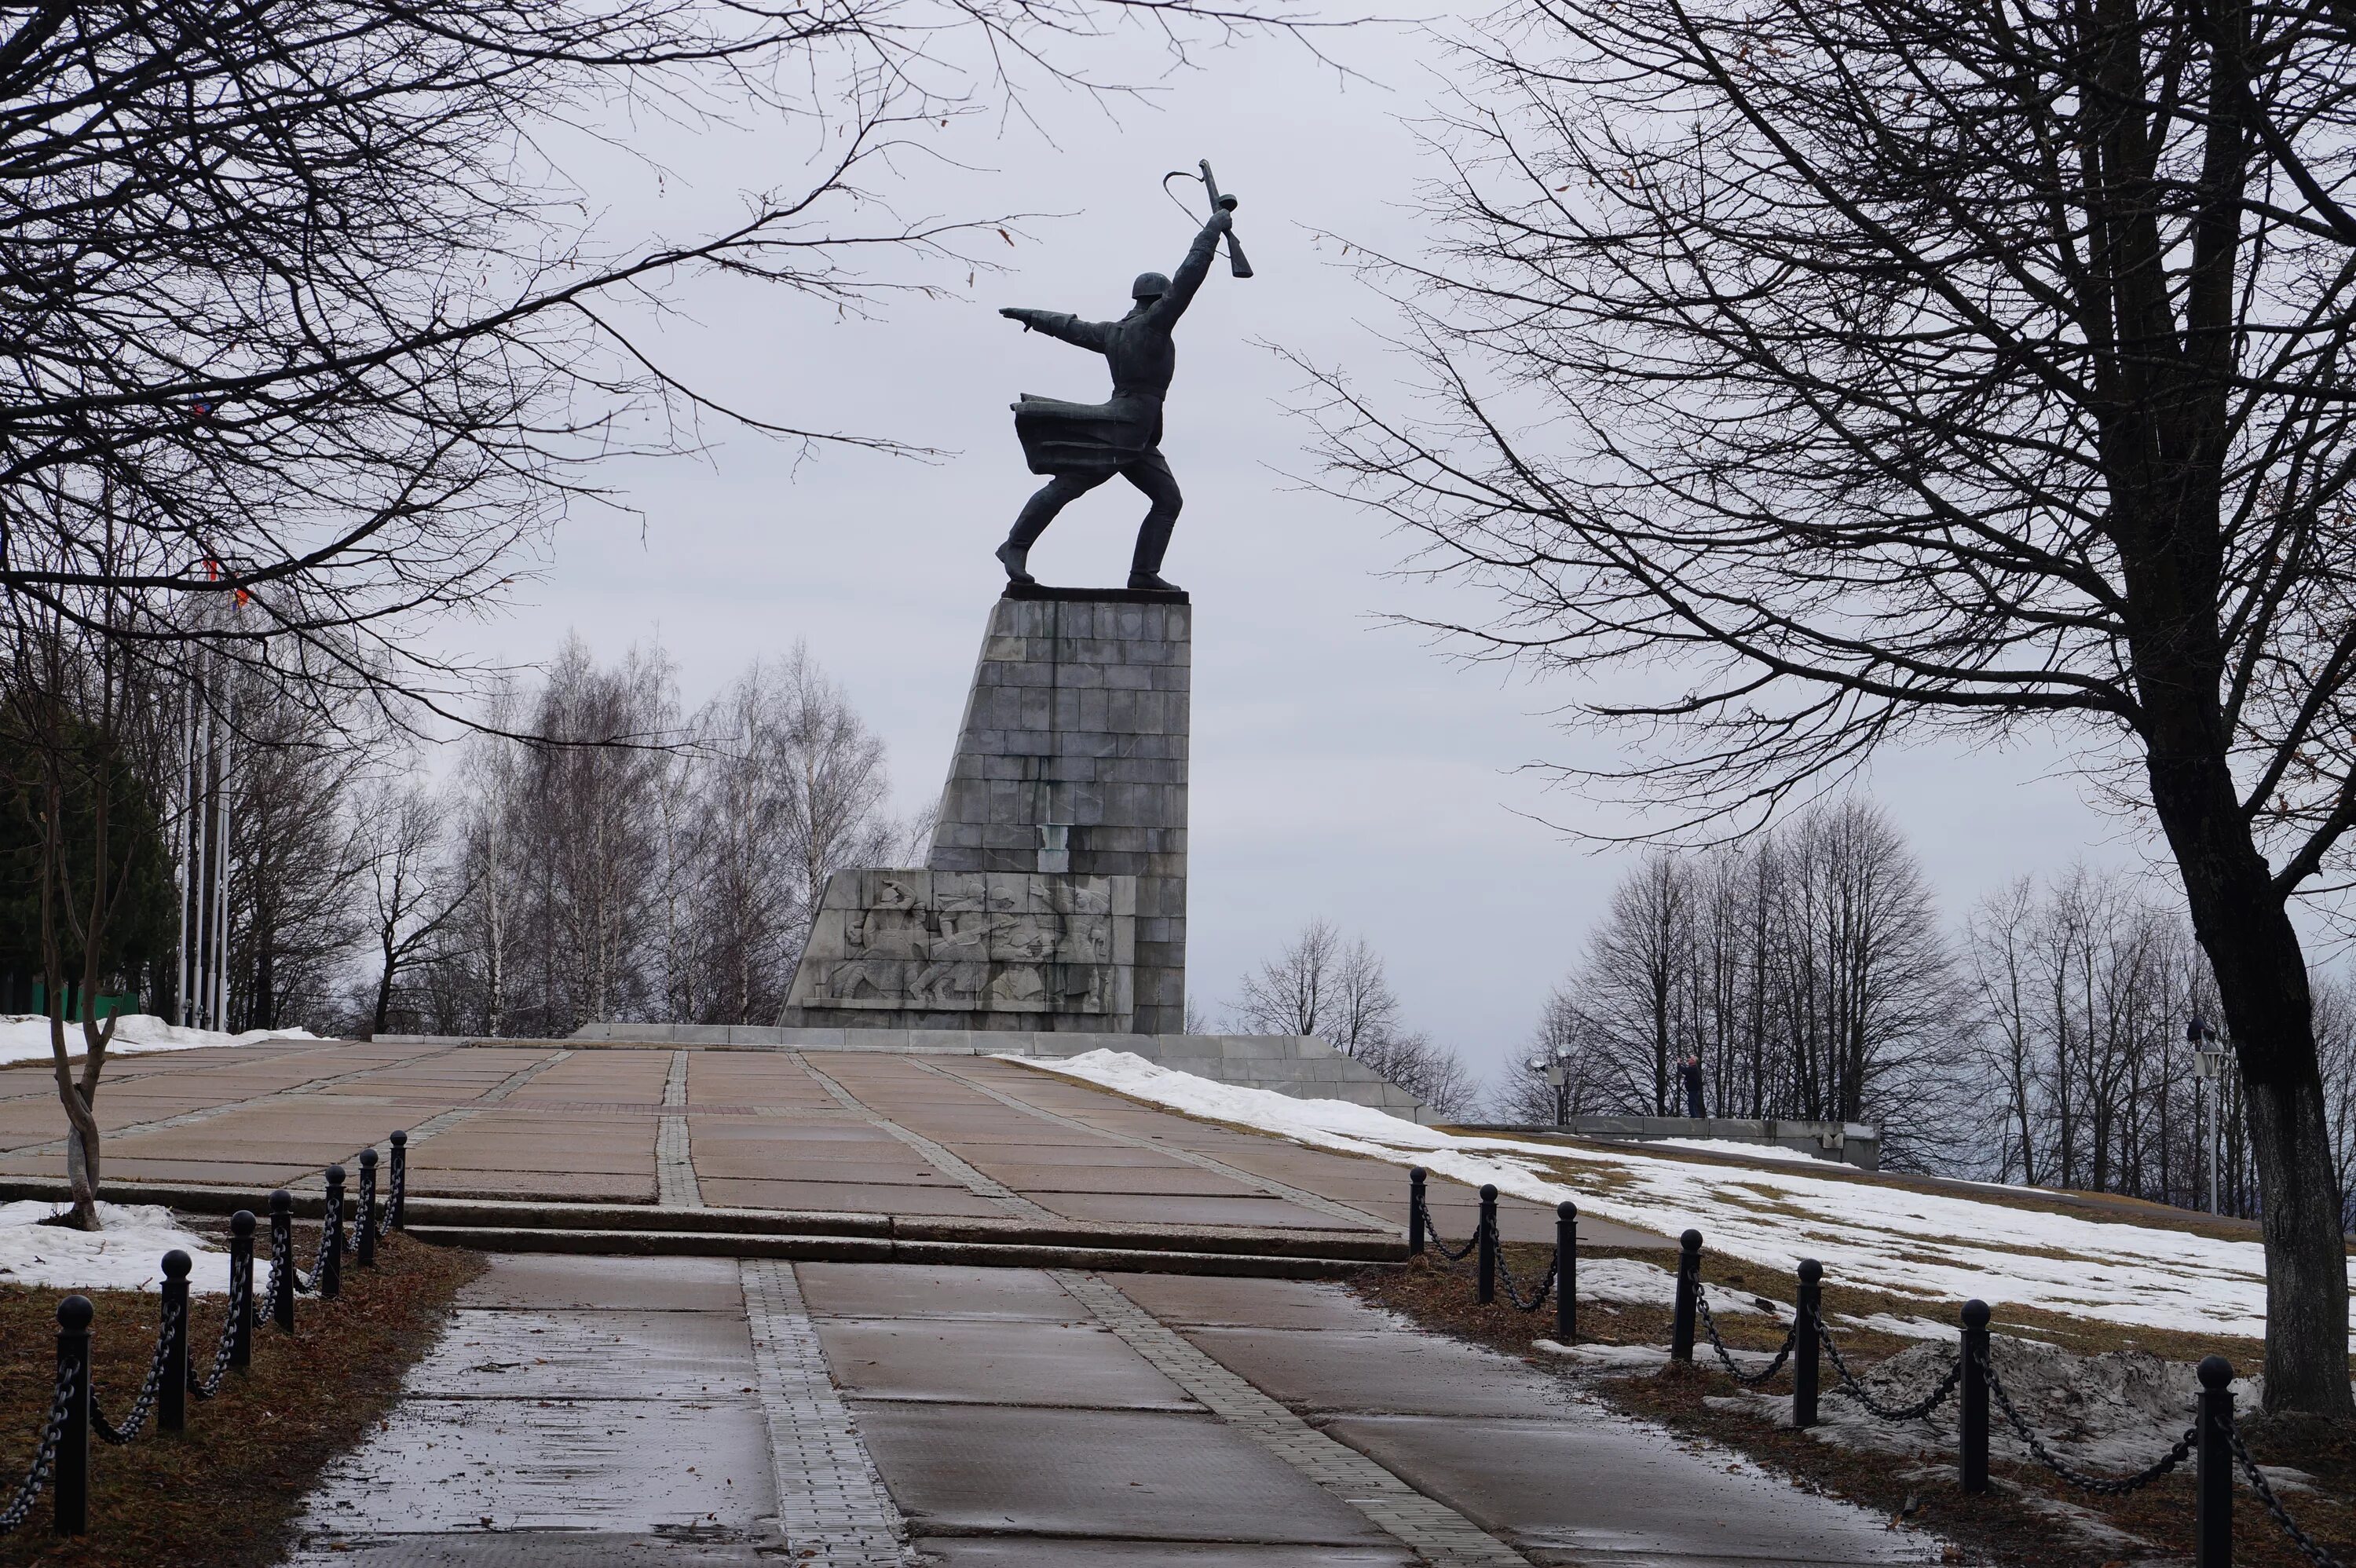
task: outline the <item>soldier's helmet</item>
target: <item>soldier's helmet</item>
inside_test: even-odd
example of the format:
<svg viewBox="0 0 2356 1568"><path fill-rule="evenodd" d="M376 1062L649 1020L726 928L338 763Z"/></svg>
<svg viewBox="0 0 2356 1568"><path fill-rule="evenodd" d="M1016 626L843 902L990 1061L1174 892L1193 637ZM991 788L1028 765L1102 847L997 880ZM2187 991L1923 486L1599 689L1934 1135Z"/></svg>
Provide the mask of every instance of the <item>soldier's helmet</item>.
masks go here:
<svg viewBox="0 0 2356 1568"><path fill-rule="evenodd" d="M1171 286L1169 277L1159 272L1150 272L1138 275L1132 285L1132 299L1156 298L1168 293Z"/></svg>

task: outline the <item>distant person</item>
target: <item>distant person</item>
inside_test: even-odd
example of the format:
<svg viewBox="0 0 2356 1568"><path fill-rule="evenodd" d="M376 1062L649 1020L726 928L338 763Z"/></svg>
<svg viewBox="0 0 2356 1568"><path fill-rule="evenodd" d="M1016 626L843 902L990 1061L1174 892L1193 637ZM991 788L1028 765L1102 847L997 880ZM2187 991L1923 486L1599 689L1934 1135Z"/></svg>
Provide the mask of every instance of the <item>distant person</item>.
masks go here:
<svg viewBox="0 0 2356 1568"><path fill-rule="evenodd" d="M1678 1067L1687 1116L1697 1120L1705 1117L1702 1063L1697 1052L1683 1059Z"/></svg>

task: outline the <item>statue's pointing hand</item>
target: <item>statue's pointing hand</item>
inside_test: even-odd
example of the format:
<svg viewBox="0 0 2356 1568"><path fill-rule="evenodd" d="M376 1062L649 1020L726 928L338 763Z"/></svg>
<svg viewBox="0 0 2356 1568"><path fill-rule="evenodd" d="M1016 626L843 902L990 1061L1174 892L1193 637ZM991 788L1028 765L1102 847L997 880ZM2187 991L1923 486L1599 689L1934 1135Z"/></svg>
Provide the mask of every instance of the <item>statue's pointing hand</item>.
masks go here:
<svg viewBox="0 0 2356 1568"><path fill-rule="evenodd" d="M1025 307L1001 307L998 313L1003 317L1023 322L1026 333L1032 330L1032 323L1031 318L1035 313Z"/></svg>

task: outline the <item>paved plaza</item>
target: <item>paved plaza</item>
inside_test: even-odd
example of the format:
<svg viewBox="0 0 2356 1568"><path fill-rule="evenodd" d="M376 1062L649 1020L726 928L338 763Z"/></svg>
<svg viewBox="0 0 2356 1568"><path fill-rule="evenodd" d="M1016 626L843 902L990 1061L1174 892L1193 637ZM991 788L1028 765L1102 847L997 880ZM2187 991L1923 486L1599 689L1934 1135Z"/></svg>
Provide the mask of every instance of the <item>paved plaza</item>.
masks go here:
<svg viewBox="0 0 2356 1568"><path fill-rule="evenodd" d="M1791 1488L1728 1456L1616 1416L1525 1363L1419 1332L1327 1283L1021 1269L530 1256L493 1258L387 1429L334 1467L309 1504L296 1568L477 1568L494 1563L562 1563L573 1568L707 1568L778 1561L835 1568L1408 1568L1408 1564L1595 1564L1601 1568L1778 1568L1936 1561L1934 1547L1869 1513Z"/></svg>
<svg viewBox="0 0 2356 1568"><path fill-rule="evenodd" d="M1615 1415L1552 1371L1424 1332L1320 1278L1224 1276L1345 1269L1348 1255L1398 1255L1408 1184L1401 1168L1178 1115L1015 1062L949 1053L394 1041L283 1042L123 1058L100 1094L110 1196L202 1203L284 1186L316 1194L322 1168L408 1131L410 1190L424 1217L475 1210L550 1226L640 1216L637 1232L597 1231L657 1257L506 1249L493 1236L564 1237L562 1229L477 1232L493 1255L384 1428L333 1467L308 1503L295 1563L416 1568L561 1563L572 1568L710 1568L773 1561L826 1568L1404 1568L1408 1563L1698 1568L1929 1561L1925 1542L1858 1510L1797 1491L1728 1455ZM49 1191L62 1169L47 1066L0 1069L0 1192ZM829 1261L828 1245L871 1245L873 1224L951 1237L924 1264ZM1430 1199L1443 1235L1471 1233L1476 1195L1435 1178ZM1007 1240L1067 1243L1090 1237L1094 1262L1033 1266ZM1507 1201L1505 1235L1550 1242L1552 1211ZM1665 1237L1599 1222L1582 1228L1589 1244L1667 1246Z"/></svg>
<svg viewBox="0 0 2356 1568"><path fill-rule="evenodd" d="M278 1042L122 1058L110 1066L97 1103L107 1183L316 1192L322 1168L406 1130L412 1197L907 1217L1300 1232L1399 1232L1406 1223L1406 1176L1399 1167L1180 1116L1028 1066L970 1054L584 1047L562 1043ZM0 1186L61 1180L63 1151L49 1067L34 1062L0 1069ZM1477 1198L1468 1188L1434 1179L1430 1202L1443 1234L1469 1235ZM1551 1242L1552 1212L1509 1198L1500 1207L1507 1239ZM1668 1246L1665 1238L1592 1221L1581 1232L1590 1243Z"/></svg>

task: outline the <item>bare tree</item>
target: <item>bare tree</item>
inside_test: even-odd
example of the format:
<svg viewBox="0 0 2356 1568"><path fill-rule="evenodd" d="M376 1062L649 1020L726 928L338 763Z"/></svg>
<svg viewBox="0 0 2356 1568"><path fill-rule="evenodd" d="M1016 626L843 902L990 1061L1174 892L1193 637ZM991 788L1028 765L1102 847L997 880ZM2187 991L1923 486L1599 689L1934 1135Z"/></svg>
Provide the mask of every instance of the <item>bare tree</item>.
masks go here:
<svg viewBox="0 0 2356 1568"><path fill-rule="evenodd" d="M629 325L698 274L757 279L832 315L928 287L924 271L996 223L903 220L877 196L889 165L962 111L1014 104L1024 84L1087 84L1072 51L1104 25L1133 13L1183 59L1187 37L1278 22L1238 10L1107 0L851 0L822 10L696 1L306 0L229 7L181 0L21 6L0 19L1 286L10 302L0 353L11 372L0 398L0 592L33 595L87 629L103 622L89 592L118 587L112 624L150 646L202 637L223 657L277 667L295 645L330 656L306 676L445 703L460 674L415 637L421 613L496 595L567 501L594 494L587 467L611 454L693 447L702 416L795 441L894 443L716 404L669 375ZM683 238L616 233L557 149L583 146L584 169L625 155L662 178L616 115L696 129L764 128L780 182L744 193L741 214ZM102 514L125 536L102 566L80 547ZM188 613L208 601L237 605L235 618Z"/></svg>
<svg viewBox="0 0 2356 1568"><path fill-rule="evenodd" d="M1584 1108L1648 1115L1679 1115L1671 1065L1687 1055L1699 1056L1719 1115L1877 1122L1889 1161L1921 1168L1943 1163L1970 1120L1954 1115L1969 1085L1946 945L1918 867L1901 837L1877 807L1854 798L1819 805L1754 842L1685 857L1655 849L1623 877L1573 979L1548 1000L1540 1044L1569 1053Z"/></svg>
<svg viewBox="0 0 2356 1568"><path fill-rule="evenodd" d="M470 890L454 878L444 848L448 809L445 801L418 780L379 779L358 803L357 858L368 879L367 918L377 973L365 1025L371 1037L387 1031L400 978L408 972L437 962Z"/></svg>
<svg viewBox="0 0 2356 1568"><path fill-rule="evenodd" d="M100 1229L96 1202L102 1170L102 1136L94 1107L116 1025L114 1016L101 1017L92 1003L121 966L124 936L139 912L143 866L160 891L161 839L135 770L141 736L139 669L108 634L91 634L38 605L13 604L5 645L10 662L0 677L0 754L5 754L12 806L31 832L39 966L48 1019L55 1089L68 1123L66 1162L73 1225L85 1230Z"/></svg>
<svg viewBox="0 0 2356 1568"><path fill-rule="evenodd" d="M2344 884L2356 812L2356 635L2343 569L2356 545L2347 318L2356 301L2356 72L2342 10L1886 0L1695 9L1679 0L1526 0L1465 50L1472 80L1434 204L1450 249L1413 270L1414 332L1448 411L1406 422L1333 385L1331 425L1344 481L1421 535L1429 571L1456 573L1498 596L1500 617L1464 631L1481 648L1584 677L1622 668L1640 684L1597 715L1643 727L1620 784L1687 806L1686 823L1740 826L1841 777L1890 737L2045 731L2070 737L2168 843L2233 1039L2261 1191L2268 1269L2266 1407L2349 1416L2347 1269L2306 959L2288 904Z"/></svg>
<svg viewBox="0 0 2356 1568"><path fill-rule="evenodd" d="M1237 1029L1261 1033L1326 1036L1335 1007L1333 993L1344 944L1338 931L1320 917L1306 923L1275 957L1264 961L1244 977L1237 999L1228 1009Z"/></svg>
<svg viewBox="0 0 2356 1568"><path fill-rule="evenodd" d="M1655 1115L1675 1115L1673 1062L1691 1039L1689 968L1694 955L1692 868L1665 852L1654 852L1615 888L1607 918L1590 935L1580 983L1581 1004L1617 1046L1608 1058L1619 1079L1622 1108Z"/></svg>
<svg viewBox="0 0 2356 1568"><path fill-rule="evenodd" d="M1312 1035L1356 1060L1442 1114L1468 1112L1479 1096L1479 1085L1458 1054L1424 1034L1403 1027L1401 1005L1389 987L1384 960L1363 938L1346 939L1328 922L1319 917L1307 923L1275 957L1266 960L1244 977L1237 1000L1228 1008L1237 1028L1267 1033Z"/></svg>
<svg viewBox="0 0 2356 1568"><path fill-rule="evenodd" d="M888 815L890 790L884 744L864 723L844 692L798 643L775 675L775 707L757 742L768 752L783 811L792 877L789 951L799 954L828 880L839 869L883 862L905 833Z"/></svg>

